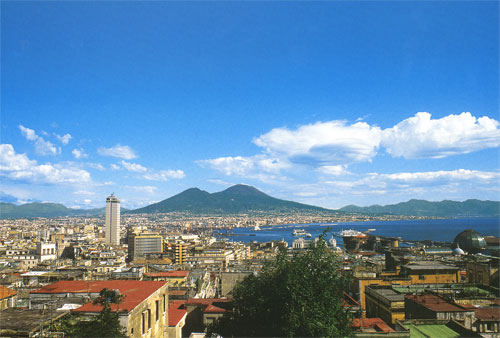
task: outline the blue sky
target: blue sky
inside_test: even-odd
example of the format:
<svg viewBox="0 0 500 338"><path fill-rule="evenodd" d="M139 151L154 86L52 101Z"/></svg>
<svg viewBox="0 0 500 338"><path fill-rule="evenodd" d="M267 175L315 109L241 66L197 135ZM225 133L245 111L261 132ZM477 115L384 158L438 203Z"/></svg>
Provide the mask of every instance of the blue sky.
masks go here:
<svg viewBox="0 0 500 338"><path fill-rule="evenodd" d="M351 204L363 205L396 203L414 198L433 200L500 199L499 56L499 3L492 1L229 2L45 2L1 1L1 96L0 197L7 202L50 201L73 207L102 207L106 196L113 192L131 209L161 200L194 186L214 193L236 183L250 184L276 197L333 208Z"/></svg>

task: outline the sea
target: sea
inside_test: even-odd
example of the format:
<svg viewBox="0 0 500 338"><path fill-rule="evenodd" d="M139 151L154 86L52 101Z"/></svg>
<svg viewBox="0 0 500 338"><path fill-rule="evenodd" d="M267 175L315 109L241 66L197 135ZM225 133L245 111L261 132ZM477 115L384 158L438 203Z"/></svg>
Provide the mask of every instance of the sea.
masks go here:
<svg viewBox="0 0 500 338"><path fill-rule="evenodd" d="M266 226L260 226L261 230L255 230L252 228L235 228L232 232L226 233L221 230L222 237L228 238L228 240L242 242L246 243L255 241L258 242L265 242L277 240L285 240L290 246L292 241L298 238L292 234L294 229L302 229L311 234L313 239L319 236L327 230L327 240L334 236L338 245L342 244L342 238L335 235L343 230L352 229L363 232L372 229L371 234L390 237L400 237L406 241L417 241L430 240L440 242L452 242L457 235L464 230L471 229L484 236L493 236L500 237L500 218L495 217L491 218L482 217L480 218L463 218L441 219L409 220L381 221L349 222L327 223L293 224Z"/></svg>

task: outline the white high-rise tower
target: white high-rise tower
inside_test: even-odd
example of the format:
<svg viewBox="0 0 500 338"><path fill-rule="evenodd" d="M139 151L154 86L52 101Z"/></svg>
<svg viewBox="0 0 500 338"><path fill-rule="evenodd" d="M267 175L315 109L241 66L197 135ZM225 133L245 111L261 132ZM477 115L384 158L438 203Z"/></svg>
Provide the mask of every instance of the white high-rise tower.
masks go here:
<svg viewBox="0 0 500 338"><path fill-rule="evenodd" d="M106 243L113 245L120 245L120 202L117 197L112 194L106 198L106 205L105 228L105 235Z"/></svg>

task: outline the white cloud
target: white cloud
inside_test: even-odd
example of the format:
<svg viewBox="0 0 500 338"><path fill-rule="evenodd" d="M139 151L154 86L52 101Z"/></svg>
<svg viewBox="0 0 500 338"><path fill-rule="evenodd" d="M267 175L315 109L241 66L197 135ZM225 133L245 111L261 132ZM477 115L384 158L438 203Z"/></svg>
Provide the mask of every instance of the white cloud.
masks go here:
<svg viewBox="0 0 500 338"><path fill-rule="evenodd" d="M317 169L320 172L324 174L336 176L347 174L349 173L344 165L336 165L334 166L322 166Z"/></svg>
<svg viewBox="0 0 500 338"><path fill-rule="evenodd" d="M276 174L282 169L290 167L290 164L278 158L271 158L264 155L254 155L256 156L246 157L239 156L233 157L223 157L212 159L197 161L197 163L203 166L207 166L220 172L228 176L233 175L244 176L253 175L259 172L273 173Z"/></svg>
<svg viewBox="0 0 500 338"><path fill-rule="evenodd" d="M223 180L217 179L208 179L207 181L211 183L225 186L231 186L235 184L233 183L231 183Z"/></svg>
<svg viewBox="0 0 500 338"><path fill-rule="evenodd" d="M22 134L27 140L35 142L35 151L40 155L55 155L60 154L60 148L55 147L51 142L44 139L36 134L36 132L32 129L19 125L19 128Z"/></svg>
<svg viewBox="0 0 500 338"><path fill-rule="evenodd" d="M397 181L407 183L423 183L432 182L455 181L464 181L468 180L479 181L491 181L500 179L500 172L490 172L461 169L456 169L458 170L446 171L416 172L412 173L404 172L406 173L385 174L377 175L381 178L393 181Z"/></svg>
<svg viewBox="0 0 500 338"><path fill-rule="evenodd" d="M77 191L75 191L72 193L76 195L93 196L97 194L94 192L89 191L85 190L81 190Z"/></svg>
<svg viewBox="0 0 500 338"><path fill-rule="evenodd" d="M316 192L298 192L294 193L294 195L302 197L313 197L318 195L318 193Z"/></svg>
<svg viewBox="0 0 500 338"><path fill-rule="evenodd" d="M160 170L162 171L148 173L143 176L143 178L147 180L160 181L166 181L169 179L182 179L186 176L185 175L184 171L180 170Z"/></svg>
<svg viewBox="0 0 500 338"><path fill-rule="evenodd" d="M111 164L110 166L111 170L112 170L116 171L121 169L120 166L119 166L115 164Z"/></svg>
<svg viewBox="0 0 500 338"><path fill-rule="evenodd" d="M19 129L20 129L22 134L26 139L31 141L35 141L37 138L38 137L33 129L27 128L21 125L19 125Z"/></svg>
<svg viewBox="0 0 500 338"><path fill-rule="evenodd" d="M0 144L0 172L11 172L28 170L36 165L36 160L31 160L24 154L16 154L12 145L8 144Z"/></svg>
<svg viewBox="0 0 500 338"><path fill-rule="evenodd" d="M96 169L100 171L104 171L106 170L104 166L103 165L99 163L94 163L90 162L85 164L87 165L87 166L91 168Z"/></svg>
<svg viewBox="0 0 500 338"><path fill-rule="evenodd" d="M62 136L61 136L57 134L55 134L57 138L63 145L67 145L72 137L70 134L66 134Z"/></svg>
<svg viewBox="0 0 500 338"><path fill-rule="evenodd" d="M76 149L76 148L72 150L72 153L75 159L87 158L88 156L84 151L82 148Z"/></svg>
<svg viewBox="0 0 500 338"><path fill-rule="evenodd" d="M150 193L150 194L154 193L157 189L157 187L153 186L124 186L124 188L131 189L136 191Z"/></svg>
<svg viewBox="0 0 500 338"><path fill-rule="evenodd" d="M122 158L128 160L136 158L137 156L132 148L126 145L123 146L119 144L109 148L103 147L98 148L98 153L103 156L109 156L113 157Z"/></svg>
<svg viewBox="0 0 500 338"><path fill-rule="evenodd" d="M414 158L439 158L459 154L463 154L488 148L498 147L500 143L500 131L498 121L485 116L477 118L466 112L459 115L451 115L438 119L431 119L431 114L424 112L420 112L390 128L384 130L381 145L385 147L388 153L395 157Z"/></svg>
<svg viewBox="0 0 500 338"><path fill-rule="evenodd" d="M371 126L364 122L359 122L349 125L344 121L329 121L301 126L295 130L290 130L286 128L277 128L252 140L255 144L265 149L266 153L282 158L287 158L290 162L317 165L331 165L346 164L356 162L370 161L376 155L381 136L381 129L376 126Z"/></svg>
<svg viewBox="0 0 500 338"><path fill-rule="evenodd" d="M127 162L123 160L122 159L121 163L124 168L129 171L136 172L146 172L147 170L147 168L139 164Z"/></svg>
<svg viewBox="0 0 500 338"><path fill-rule="evenodd" d="M31 160L24 154L17 154L11 144L0 144L0 175L8 178L12 180L22 180L34 183L47 183L51 184L68 183L83 183L90 182L90 175L87 171L74 167L70 164L65 163L53 164L50 163L38 165L35 160Z"/></svg>

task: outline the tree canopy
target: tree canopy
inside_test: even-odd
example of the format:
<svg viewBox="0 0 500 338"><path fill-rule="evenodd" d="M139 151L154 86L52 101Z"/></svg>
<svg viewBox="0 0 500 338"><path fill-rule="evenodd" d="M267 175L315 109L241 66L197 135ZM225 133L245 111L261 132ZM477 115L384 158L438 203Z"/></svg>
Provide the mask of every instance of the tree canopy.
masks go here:
<svg viewBox="0 0 500 338"><path fill-rule="evenodd" d="M296 336L307 337L340 337L347 336L351 333L350 324L351 316L343 305L343 296L346 283L345 277L341 273L340 258L328 249L323 235L317 243L309 249L290 255L286 249L281 250L275 260L267 263L258 275L250 275L236 285L233 291L233 311L227 313L208 328L209 335L219 334L223 336L245 337L292 337Z"/></svg>

